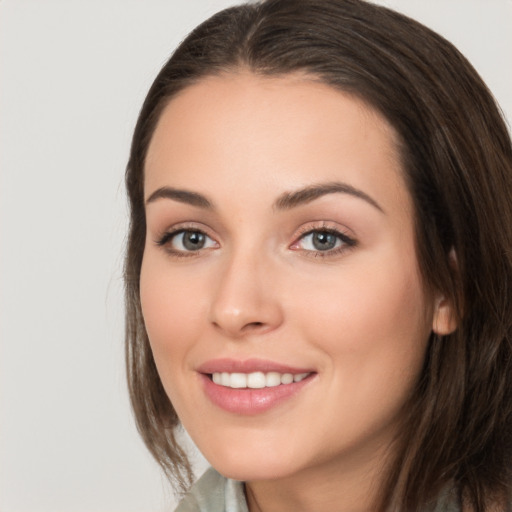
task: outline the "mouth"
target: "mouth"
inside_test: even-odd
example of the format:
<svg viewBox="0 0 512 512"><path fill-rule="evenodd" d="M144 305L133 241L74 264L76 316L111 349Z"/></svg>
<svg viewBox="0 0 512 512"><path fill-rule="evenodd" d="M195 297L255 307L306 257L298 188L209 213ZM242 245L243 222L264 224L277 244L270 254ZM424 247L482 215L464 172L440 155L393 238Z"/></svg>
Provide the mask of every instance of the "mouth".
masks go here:
<svg viewBox="0 0 512 512"><path fill-rule="evenodd" d="M312 372L295 373L265 372L257 371L249 373L233 372L216 372L207 375L212 382L218 385L234 389L254 389L273 388L278 386L287 385L300 382L312 374Z"/></svg>
<svg viewBox="0 0 512 512"><path fill-rule="evenodd" d="M302 395L312 382L316 380L317 372L307 368L296 368L269 361L254 359L244 361L228 359L217 359L205 363L196 370L201 378L205 395L212 404L228 412L240 415L253 415L263 413L293 399L296 395Z"/></svg>

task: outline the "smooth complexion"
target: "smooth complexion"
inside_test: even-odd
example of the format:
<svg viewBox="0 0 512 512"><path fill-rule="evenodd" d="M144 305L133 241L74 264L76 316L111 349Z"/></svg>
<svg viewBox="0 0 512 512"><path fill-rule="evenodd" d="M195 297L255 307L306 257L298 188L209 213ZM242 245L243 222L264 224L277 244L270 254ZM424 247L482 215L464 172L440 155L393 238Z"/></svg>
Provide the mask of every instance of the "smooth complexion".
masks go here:
<svg viewBox="0 0 512 512"><path fill-rule="evenodd" d="M206 458L225 476L245 481L250 510L280 511L335 510L369 510L402 409L420 374L431 329L443 334L454 329L450 306L443 298L425 292L415 252L412 202L403 179L395 132L382 117L359 100L303 75L269 78L242 73L207 78L181 92L165 108L151 142L146 163L147 238L141 273L141 299L146 326L159 374L180 419ZM274 375L266 388L244 389L246 375L257 372L264 374L307 374L298 382L277 385ZM253 382L264 382L260 374Z"/></svg>

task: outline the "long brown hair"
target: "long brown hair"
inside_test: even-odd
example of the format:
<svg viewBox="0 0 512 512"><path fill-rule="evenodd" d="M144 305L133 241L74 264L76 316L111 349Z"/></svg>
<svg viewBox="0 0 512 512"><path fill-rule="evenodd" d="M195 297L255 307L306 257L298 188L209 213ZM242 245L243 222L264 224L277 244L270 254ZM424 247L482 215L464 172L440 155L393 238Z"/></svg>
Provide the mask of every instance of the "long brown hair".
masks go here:
<svg viewBox="0 0 512 512"><path fill-rule="evenodd" d="M223 10L199 26L184 40L156 78L146 98L135 129L126 176L131 215L125 270L126 296L126 358L130 396L138 427L148 448L170 478L185 489L193 477L185 455L173 435L179 421L158 377L142 318L139 295L139 280L146 230L143 197L144 163L148 146L162 110L175 94L202 78L243 68L264 76L304 72L338 89L354 94L382 113L400 134L403 169L415 207L416 245L425 286L440 291L453 300L459 315L459 328L451 335L441 338L432 334L421 378L406 408L395 456L384 479L377 510L412 512L430 506L441 491L450 488L469 509L479 512L510 499L512 458L512 153L510 136L490 92L471 65L449 42L419 23L389 9L358 0L268 0Z"/></svg>

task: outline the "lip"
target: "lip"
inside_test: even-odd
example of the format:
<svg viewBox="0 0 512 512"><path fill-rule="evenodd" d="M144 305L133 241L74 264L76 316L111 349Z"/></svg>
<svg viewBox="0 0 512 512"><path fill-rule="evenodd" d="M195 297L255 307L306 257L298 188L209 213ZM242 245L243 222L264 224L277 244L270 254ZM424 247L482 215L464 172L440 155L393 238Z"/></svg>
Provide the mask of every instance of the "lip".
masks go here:
<svg viewBox="0 0 512 512"><path fill-rule="evenodd" d="M266 360L256 359L241 360L225 359L217 359L206 362L199 366L197 370L206 396L213 404L228 412L241 415L252 415L261 414L291 399L301 392L314 378L317 374L312 369L294 367ZM250 373L257 372L273 372L299 374L304 373L311 373L306 378L298 382L259 389L236 389L216 384L211 380L211 374L218 372L230 372Z"/></svg>
<svg viewBox="0 0 512 512"><path fill-rule="evenodd" d="M272 372L297 374L314 372L313 368L295 367L268 360L258 359L254 358L245 360L237 360L225 358L208 361L200 365L197 369L198 372L204 374L211 374L217 372L227 372L231 373L238 372L242 373L261 372Z"/></svg>

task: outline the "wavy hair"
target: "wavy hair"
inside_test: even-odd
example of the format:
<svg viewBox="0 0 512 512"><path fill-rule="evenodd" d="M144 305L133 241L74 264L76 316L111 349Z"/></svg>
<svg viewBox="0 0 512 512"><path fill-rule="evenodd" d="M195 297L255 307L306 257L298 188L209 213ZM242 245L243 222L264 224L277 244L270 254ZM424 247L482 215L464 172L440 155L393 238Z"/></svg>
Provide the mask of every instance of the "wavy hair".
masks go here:
<svg viewBox="0 0 512 512"><path fill-rule="evenodd" d="M333 87L355 95L380 112L400 135L400 154L407 184L414 203L416 247L425 286L442 292L454 302L459 318L458 330L446 337L431 336L424 365L413 396L405 407L401 429L395 445L395 455L384 478L376 510L412 512L431 506L442 490L452 489L460 503L474 512L483 512L510 499L512 458L512 151L509 133L493 97L470 63L445 39L419 23L389 9L360 0L271 0L225 9L200 25L183 41L160 72L149 91L136 124L125 178L131 213L125 265L126 312L126 360L129 390L138 429L152 454L172 481L184 490L193 478L190 466L175 437L174 428L180 423L159 379L144 326L139 295L139 281L146 229L143 197L144 163L149 143L164 107L178 92L205 77L245 69L264 77L304 72Z"/></svg>

